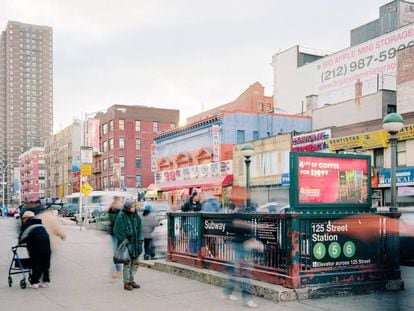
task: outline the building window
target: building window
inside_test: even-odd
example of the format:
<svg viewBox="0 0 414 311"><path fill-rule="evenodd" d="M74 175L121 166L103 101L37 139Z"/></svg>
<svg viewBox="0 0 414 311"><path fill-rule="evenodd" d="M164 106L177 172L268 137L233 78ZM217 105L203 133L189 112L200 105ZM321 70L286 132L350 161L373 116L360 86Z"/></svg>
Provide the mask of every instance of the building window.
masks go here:
<svg viewBox="0 0 414 311"><path fill-rule="evenodd" d="M108 134L107 133L108 128L106 122L104 125L103 123L102 130L102 134L104 135Z"/></svg>
<svg viewBox="0 0 414 311"><path fill-rule="evenodd" d="M109 132L113 132L113 128L114 130L113 125L113 121L112 119L109 123Z"/></svg>
<svg viewBox="0 0 414 311"><path fill-rule="evenodd" d="M136 138L136 145L135 143L136 150L141 150L141 139L140 138Z"/></svg>
<svg viewBox="0 0 414 311"><path fill-rule="evenodd" d="M125 177L126 176L122 175L120 177L120 188L125 188Z"/></svg>
<svg viewBox="0 0 414 311"><path fill-rule="evenodd" d="M142 162L141 157L136 157L136 168L141 168L142 166Z"/></svg>
<svg viewBox="0 0 414 311"><path fill-rule="evenodd" d="M277 168L278 158L277 153L276 151L273 151L269 152L265 152L261 154L260 159L260 176L267 176L276 175L277 173Z"/></svg>
<svg viewBox="0 0 414 311"><path fill-rule="evenodd" d="M121 119L119 119L119 131L124 131L125 129L125 120Z"/></svg>
<svg viewBox="0 0 414 311"><path fill-rule="evenodd" d="M109 188L108 187L107 177L104 177L103 180L103 188L105 189Z"/></svg>
<svg viewBox="0 0 414 311"><path fill-rule="evenodd" d="M153 132L156 133L159 131L159 122L157 121L153 121Z"/></svg>
<svg viewBox="0 0 414 311"><path fill-rule="evenodd" d="M104 159L103 162L103 171L107 171L108 167L107 166L107 159Z"/></svg>
<svg viewBox="0 0 414 311"><path fill-rule="evenodd" d="M397 144L397 167L404 166L408 165L407 164L406 159L406 141L399 141Z"/></svg>
<svg viewBox="0 0 414 311"><path fill-rule="evenodd" d="M139 188L142 186L142 176L140 175L136 175L136 187Z"/></svg>
<svg viewBox="0 0 414 311"><path fill-rule="evenodd" d="M253 131L253 140L258 140L259 138L259 132L257 131Z"/></svg>
<svg viewBox="0 0 414 311"><path fill-rule="evenodd" d="M172 122L171 124L170 122L170 129L174 129L176 126L176 124Z"/></svg>
<svg viewBox="0 0 414 311"><path fill-rule="evenodd" d="M120 139L119 137L119 148L120 150L124 150L125 148L125 138L121 137Z"/></svg>
<svg viewBox="0 0 414 311"><path fill-rule="evenodd" d="M384 166L384 149L382 148L378 148L380 149L374 149L374 167L377 168L383 168Z"/></svg>
<svg viewBox="0 0 414 311"><path fill-rule="evenodd" d="M120 156L120 168L124 168L125 166L125 157L124 156Z"/></svg>
<svg viewBox="0 0 414 311"><path fill-rule="evenodd" d="M262 102L258 102L257 104L257 108L259 112L263 112L263 103Z"/></svg>
<svg viewBox="0 0 414 311"><path fill-rule="evenodd" d="M237 130L237 141L238 145L240 143L244 143L245 141L245 131L243 130Z"/></svg>
<svg viewBox="0 0 414 311"><path fill-rule="evenodd" d="M396 105L387 105L387 114L392 113L396 113L397 111L396 109Z"/></svg>
<svg viewBox="0 0 414 311"><path fill-rule="evenodd" d="M114 180L112 174L109 178L110 188L114 188Z"/></svg>
<svg viewBox="0 0 414 311"><path fill-rule="evenodd" d="M109 150L114 150L114 143L112 137L109 141Z"/></svg>
<svg viewBox="0 0 414 311"><path fill-rule="evenodd" d="M113 157L110 157L109 160L109 169L110 171L113 167L113 162L114 164Z"/></svg>
<svg viewBox="0 0 414 311"><path fill-rule="evenodd" d="M107 152L108 148L108 144L107 141L104 141L103 144L103 152Z"/></svg>
<svg viewBox="0 0 414 311"><path fill-rule="evenodd" d="M135 123L135 130L136 132L140 132L141 130L141 122L140 120L136 120Z"/></svg>

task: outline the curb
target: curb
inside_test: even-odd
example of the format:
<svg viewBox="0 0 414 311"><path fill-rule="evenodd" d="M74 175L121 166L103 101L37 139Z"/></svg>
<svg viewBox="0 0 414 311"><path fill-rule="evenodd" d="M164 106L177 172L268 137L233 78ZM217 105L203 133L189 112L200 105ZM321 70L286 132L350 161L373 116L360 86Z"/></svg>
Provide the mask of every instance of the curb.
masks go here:
<svg viewBox="0 0 414 311"><path fill-rule="evenodd" d="M333 285L334 284L318 285L295 289L286 288L282 286L263 282L255 280L250 280L253 295L259 297L276 302L283 302L339 296L345 296L367 294L378 292L388 292L404 290L404 281L400 279L398 280L392 280L377 282L366 282L362 283ZM164 260L149 260L147 261L140 261L140 266L162 272L168 273L198 281L204 283L220 287L224 287L229 277L225 274L220 272L188 266L172 262L168 262ZM244 278L236 278L237 287L247 282Z"/></svg>

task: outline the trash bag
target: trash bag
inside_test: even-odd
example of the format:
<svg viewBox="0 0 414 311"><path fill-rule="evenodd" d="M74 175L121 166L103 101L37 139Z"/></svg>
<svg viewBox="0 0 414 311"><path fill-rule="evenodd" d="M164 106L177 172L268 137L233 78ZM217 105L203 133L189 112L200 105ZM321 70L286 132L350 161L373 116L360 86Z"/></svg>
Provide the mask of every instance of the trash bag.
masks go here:
<svg viewBox="0 0 414 311"><path fill-rule="evenodd" d="M131 258L128 249L128 242L126 238L118 247L113 257L113 262L116 264L125 264L130 262L131 260Z"/></svg>

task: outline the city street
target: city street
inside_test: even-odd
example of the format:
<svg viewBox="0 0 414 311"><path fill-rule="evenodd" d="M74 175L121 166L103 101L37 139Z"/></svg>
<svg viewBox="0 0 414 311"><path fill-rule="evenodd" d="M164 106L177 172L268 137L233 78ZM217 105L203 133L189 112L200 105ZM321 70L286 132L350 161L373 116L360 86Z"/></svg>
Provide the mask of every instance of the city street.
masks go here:
<svg viewBox="0 0 414 311"><path fill-rule="evenodd" d="M19 285L20 275L13 276L14 284L10 289L7 284L7 274L12 254L9 248L16 243L16 219L0 219L0 292L1 310L39 310L129 310L133 308L151 310L238 310L242 307L241 302L230 302L220 298L221 288L165 273L145 268L139 268L136 280L143 288L128 292L122 289L121 279L113 283L109 277L111 264L111 248L108 235L94 231L80 231L78 227L72 226L64 226L67 233L67 239L59 243L52 257L52 287L44 289L20 289ZM259 305L259 310L399 310L414 310L414 268L408 267L403 267L403 276L406 283L406 290L398 293L382 293L371 295L347 297L342 297L281 303L276 304L271 301L258 298L254 299Z"/></svg>

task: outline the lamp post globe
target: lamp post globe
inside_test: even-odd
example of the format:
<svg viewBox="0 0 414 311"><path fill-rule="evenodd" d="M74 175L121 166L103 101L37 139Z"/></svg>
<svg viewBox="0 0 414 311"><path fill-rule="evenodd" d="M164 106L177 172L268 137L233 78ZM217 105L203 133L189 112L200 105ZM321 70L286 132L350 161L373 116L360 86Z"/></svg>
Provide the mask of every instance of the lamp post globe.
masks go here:
<svg viewBox="0 0 414 311"><path fill-rule="evenodd" d="M250 191L250 170L251 156L254 154L255 150L253 146L250 143L244 144L241 149L241 154L243 155L245 159L246 169L246 196L247 194L246 203L246 209L250 211L251 206Z"/></svg>
<svg viewBox="0 0 414 311"><path fill-rule="evenodd" d="M404 121L401 115L397 113L389 113L383 120L383 127L390 135L389 139L390 143L391 150L391 171L390 194L391 198L390 203L390 212L396 212L397 210L396 176L397 156L397 140L398 142L397 133L404 127Z"/></svg>

